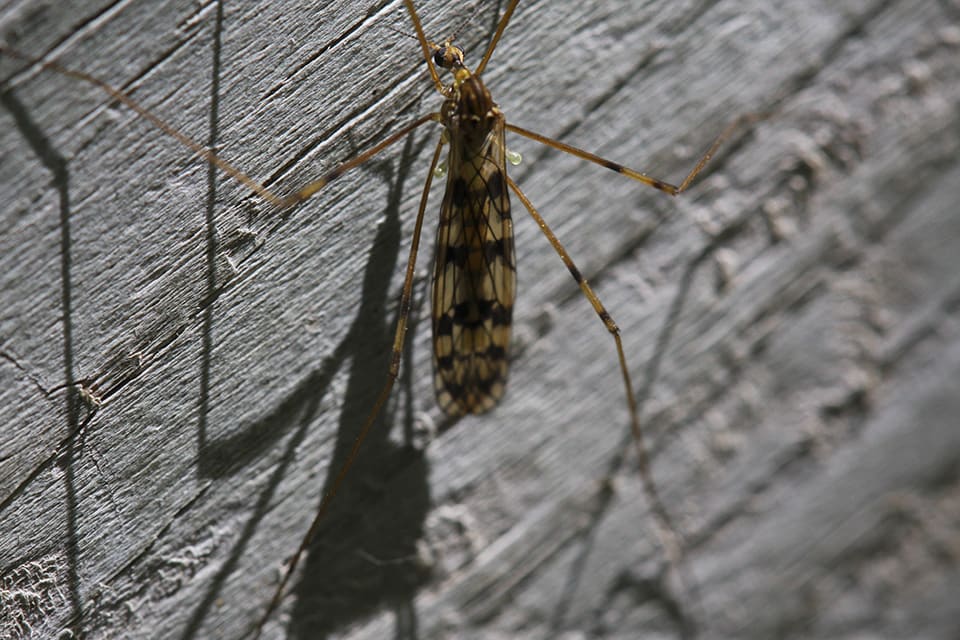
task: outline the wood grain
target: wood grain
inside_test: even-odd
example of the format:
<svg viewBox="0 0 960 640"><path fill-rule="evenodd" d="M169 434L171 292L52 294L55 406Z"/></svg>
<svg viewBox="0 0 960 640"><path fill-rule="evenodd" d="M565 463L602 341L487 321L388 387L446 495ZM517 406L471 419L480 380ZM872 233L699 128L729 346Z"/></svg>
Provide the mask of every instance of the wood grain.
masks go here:
<svg viewBox="0 0 960 640"><path fill-rule="evenodd" d="M515 357L507 396L495 413L446 425L433 403L426 322L415 322L399 389L268 633L269 637L569 638L704 637L956 637L960 511L960 325L957 321L960 178L960 9L955 2L557 2L522 2L484 79L510 121L669 180L678 181L723 125L745 114L767 112L767 119L738 131L696 186L678 200L513 136L507 143L526 159L512 174L553 227L622 328L662 493L686 536L696 595L662 586L663 566L630 454L621 464L627 421L613 343L548 245L516 205L519 274ZM239 638L249 633L384 377L409 234L436 130L423 132L281 216L92 87L0 56L0 186L3 217L0 235L0 391L7 416L0 440L0 637ZM10 3L0 14L0 40L107 80L272 188L292 190L437 104L401 3L132 2ZM454 32L475 64L501 6L419 1L427 32L440 40ZM424 299L431 243L425 239L418 298Z"/></svg>

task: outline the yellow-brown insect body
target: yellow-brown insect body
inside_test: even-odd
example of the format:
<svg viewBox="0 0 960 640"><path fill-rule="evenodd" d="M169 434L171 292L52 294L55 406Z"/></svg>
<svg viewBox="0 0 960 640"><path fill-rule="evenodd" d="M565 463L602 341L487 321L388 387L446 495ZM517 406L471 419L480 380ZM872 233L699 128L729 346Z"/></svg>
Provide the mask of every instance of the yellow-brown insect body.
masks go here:
<svg viewBox="0 0 960 640"><path fill-rule="evenodd" d="M452 67L454 77L441 113L450 146L447 164L449 171L438 229L432 298L435 389L439 406L449 415L478 414L491 409L504 394L508 370L508 350L516 280L513 232L505 171L504 117L480 79L462 65L462 52L447 44L434 54L439 66Z"/></svg>

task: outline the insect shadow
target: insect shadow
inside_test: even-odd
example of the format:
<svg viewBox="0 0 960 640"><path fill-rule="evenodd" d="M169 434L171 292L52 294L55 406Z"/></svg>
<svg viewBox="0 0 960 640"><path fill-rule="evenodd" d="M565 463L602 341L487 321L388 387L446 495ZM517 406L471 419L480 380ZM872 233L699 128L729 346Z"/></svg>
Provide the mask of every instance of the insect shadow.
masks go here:
<svg viewBox="0 0 960 640"><path fill-rule="evenodd" d="M412 416L389 409L377 421L349 480L311 545L299 583L289 631L293 637L320 637L386 605L402 606L428 577L416 560L416 549L430 504L427 463L421 452L410 443ZM236 435L207 442L201 419L198 471L202 477L221 478L238 473L253 460L273 448L278 439L293 431L266 485L252 505L252 513L223 566L209 584L204 598L197 604L183 638L195 638L228 577L233 573L313 422L334 375L348 363L350 368L334 449L328 468L330 475L338 472L374 399L377 384L387 367L394 320L387 308L394 298L388 287L396 270L401 241L400 202L409 172L422 145L409 138L393 171L390 161L382 161L365 169L380 174L390 185L384 220L379 226L363 278L361 302L353 323L334 351L271 412ZM390 427L400 421L406 424L407 441L402 445L389 440ZM322 495L332 481L330 477L315 493Z"/></svg>
<svg viewBox="0 0 960 640"><path fill-rule="evenodd" d="M71 212L69 164L30 116L28 111L10 91L2 90L0 94L0 103L11 114L17 128L41 163L51 173L53 189L58 193L60 221L61 320L63 331L63 348L64 382L61 388L65 391L67 430L59 451L47 461L62 465L66 503L64 523L66 570L66 600L69 608L72 630L76 633L84 615L83 600L80 594L79 564L80 546L77 527L79 502L75 477L75 465L82 446L78 439L92 415L92 410L81 421L82 404L74 369L72 284L71 273ZM31 611L22 612L23 616L29 616ZM10 612L10 615L20 615L21 612Z"/></svg>
<svg viewBox="0 0 960 640"><path fill-rule="evenodd" d="M263 489L253 497L250 514L223 562L192 609L180 637L186 639L199 637L229 578L234 574L280 485L316 418L334 375L349 361L350 370L335 448L329 469L335 473L372 400L370 380L378 380L386 369L393 322L386 311L391 277L395 271L402 236L398 209L408 173L421 145L409 138L393 172L391 160L372 163L365 170L379 175L390 185L383 222L379 228L364 275L361 303L352 326L332 353L268 414L225 437L210 437L211 360L216 319L211 302L224 291L217 278L218 241L215 224L219 170L209 164L206 206L206 298L202 315L197 432L197 476L218 481L244 472L251 463L275 449L278 441L289 435L278 461ZM396 413L391 410L379 420L363 460L354 471L356 489L345 494L312 547L304 580L297 586L298 598L291 625L296 635L318 637L389 601L406 601L425 576L398 563L376 564L376 558L413 557L429 503L426 460L411 446L393 444L388 438ZM70 284L69 167L29 118L11 93L4 92L2 102L44 165L50 170L61 198L61 237L66 380L68 389L75 384L72 364ZM68 550L72 619L77 621L78 636L84 622L76 568L75 491L69 483L73 449L67 449L67 539L72 546ZM213 31L208 148L215 148L218 140L221 33L223 17L222 8L217 13ZM70 443L80 424L79 401L72 391L67 393ZM365 515L385 514L375 522L355 513L360 508ZM365 582L374 588L352 588Z"/></svg>

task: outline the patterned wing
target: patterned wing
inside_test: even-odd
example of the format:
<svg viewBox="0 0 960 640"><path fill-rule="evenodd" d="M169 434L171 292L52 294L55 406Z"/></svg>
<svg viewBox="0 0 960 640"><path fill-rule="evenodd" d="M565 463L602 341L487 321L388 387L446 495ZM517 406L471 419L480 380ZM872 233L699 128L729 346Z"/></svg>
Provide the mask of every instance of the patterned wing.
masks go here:
<svg viewBox="0 0 960 640"><path fill-rule="evenodd" d="M433 308L434 381L438 404L448 415L479 414L493 408L504 393L508 370L508 353L516 280L514 240L505 172L505 149L503 119L499 118L478 149L470 149L454 136L451 141L448 163L449 173L438 229L433 289Z"/></svg>

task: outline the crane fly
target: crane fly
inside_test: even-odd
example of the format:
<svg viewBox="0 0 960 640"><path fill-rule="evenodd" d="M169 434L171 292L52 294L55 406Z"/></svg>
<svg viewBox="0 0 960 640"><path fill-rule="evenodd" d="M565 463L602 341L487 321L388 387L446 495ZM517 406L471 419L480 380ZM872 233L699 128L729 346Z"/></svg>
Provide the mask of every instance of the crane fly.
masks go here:
<svg viewBox="0 0 960 640"><path fill-rule="evenodd" d="M289 562L269 604L255 629L258 636L282 599L285 588L360 451L363 442L387 400L398 374L410 310L416 261L430 189L444 146L448 146L446 188L440 208L433 273L432 312L434 387L438 405L449 416L484 413L495 407L505 392L508 373L512 313L516 290L516 267L509 191L515 194L567 268L615 343L642 485L654 518L656 530L671 567L683 561L680 538L656 489L643 439L637 406L619 328L540 213L506 172L507 156L504 134L511 132L598 165L673 196L685 191L737 124L725 128L678 186L659 180L596 155L509 123L482 81L482 75L520 0L509 2L477 67L469 69L463 51L450 38L438 44L427 39L412 0L403 0L433 83L443 100L440 110L419 117L383 140L287 197L278 196L207 148L184 135L118 89L88 74L66 68L55 62L39 61L0 44L0 52L96 85L277 208L285 211L303 202L349 170L359 166L430 121L442 125L443 133L435 148L421 195L401 295L387 378L350 451L322 499L310 527ZM449 84L442 82L441 71L453 76Z"/></svg>

